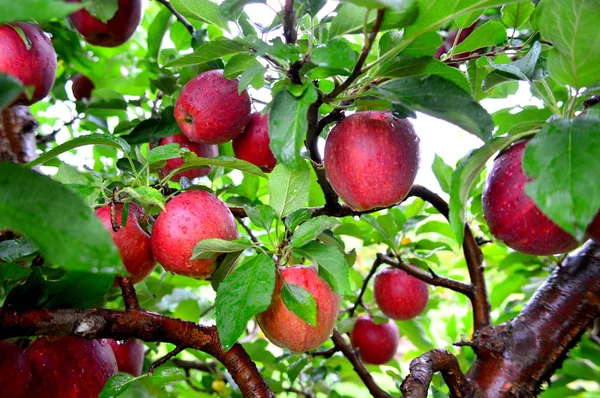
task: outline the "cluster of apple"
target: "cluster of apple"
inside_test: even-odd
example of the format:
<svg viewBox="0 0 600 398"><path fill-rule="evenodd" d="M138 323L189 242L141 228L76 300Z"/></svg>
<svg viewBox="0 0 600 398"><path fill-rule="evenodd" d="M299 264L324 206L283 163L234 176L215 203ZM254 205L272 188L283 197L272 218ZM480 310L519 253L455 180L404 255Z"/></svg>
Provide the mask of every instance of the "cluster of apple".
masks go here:
<svg viewBox="0 0 600 398"><path fill-rule="evenodd" d="M58 397L62 398L98 396L108 379L117 372L124 372L138 377L142 372L144 353L144 345L139 341L132 339L119 343L111 339L88 340L75 337L63 337L57 338L41 337L33 342L24 351L20 346L0 339L0 392L3 397L19 398L34 397Z"/></svg>

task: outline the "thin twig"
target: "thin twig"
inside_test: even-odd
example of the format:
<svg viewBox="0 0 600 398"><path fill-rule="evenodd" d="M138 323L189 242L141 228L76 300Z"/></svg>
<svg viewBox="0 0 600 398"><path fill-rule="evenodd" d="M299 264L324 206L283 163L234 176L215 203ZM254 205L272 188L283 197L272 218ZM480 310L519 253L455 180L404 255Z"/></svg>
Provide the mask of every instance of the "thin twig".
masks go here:
<svg viewBox="0 0 600 398"><path fill-rule="evenodd" d="M251 229L243 222L243 218L241 217L235 216L239 223L242 227L248 234L253 243L259 243L258 239L256 237L253 233Z"/></svg>
<svg viewBox="0 0 600 398"><path fill-rule="evenodd" d="M60 127L52 131L50 134L41 136L40 135L36 136L36 142L39 144L47 144L55 140L56 139L56 135L64 128L69 126L73 124L77 121L81 119L81 116L79 114L75 116L70 120L66 122Z"/></svg>
<svg viewBox="0 0 600 398"><path fill-rule="evenodd" d="M188 31L189 33L193 35L195 31L195 29L191 23L182 15L178 12L177 12L169 1L165 0L155 0L162 4L168 9L169 9L179 22L181 22Z"/></svg>
<svg viewBox="0 0 600 398"><path fill-rule="evenodd" d="M153 363L150 367L148 371L149 374L153 374L156 369L163 365L171 359L183 351L186 348L180 347L176 347L176 348L158 360Z"/></svg>
<svg viewBox="0 0 600 398"><path fill-rule="evenodd" d="M121 276L117 276L117 281L121 288L126 310L129 311L139 311L141 310L135 289L133 285L133 281L129 277Z"/></svg>
<svg viewBox="0 0 600 398"><path fill-rule="evenodd" d="M333 347L327 350L319 351L318 351L310 353L311 356L316 357L320 357L329 358L335 354L336 353L341 351L338 347Z"/></svg>
<svg viewBox="0 0 600 398"><path fill-rule="evenodd" d="M368 284L371 278L372 278L379 267L383 262L381 258L377 256L372 266L370 271L364 280L359 294L353 306L349 311L350 317L353 317L356 310L359 305L364 306L362 299L365 292Z"/></svg>
<svg viewBox="0 0 600 398"><path fill-rule="evenodd" d="M198 360L184 360L176 358L172 360L174 364L179 367L187 370L191 369L200 371L208 373L216 373L218 369L218 365L216 361L208 361L206 362Z"/></svg>

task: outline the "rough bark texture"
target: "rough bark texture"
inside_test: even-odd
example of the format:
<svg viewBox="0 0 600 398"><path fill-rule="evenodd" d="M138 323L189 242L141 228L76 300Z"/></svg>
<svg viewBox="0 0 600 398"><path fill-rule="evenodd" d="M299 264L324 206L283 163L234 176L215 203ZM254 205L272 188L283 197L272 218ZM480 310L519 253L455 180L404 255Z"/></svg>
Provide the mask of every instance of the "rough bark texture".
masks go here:
<svg viewBox="0 0 600 398"><path fill-rule="evenodd" d="M24 106L14 106L16 107L6 108L0 112L0 161L8 161L18 163L25 163L33 160L36 156L37 142L36 144L35 130L37 129L38 123L31 113L28 107Z"/></svg>

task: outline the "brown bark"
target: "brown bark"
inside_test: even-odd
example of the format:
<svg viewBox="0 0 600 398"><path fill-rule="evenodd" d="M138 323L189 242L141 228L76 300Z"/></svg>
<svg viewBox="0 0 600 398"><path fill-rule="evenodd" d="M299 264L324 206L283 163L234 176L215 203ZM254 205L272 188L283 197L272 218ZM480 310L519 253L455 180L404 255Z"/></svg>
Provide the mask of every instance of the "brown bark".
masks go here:
<svg viewBox="0 0 600 398"><path fill-rule="evenodd" d="M24 106L16 106L4 109L0 113L0 161L8 161L16 163L25 163L35 159L37 146L35 132L38 126L38 123L31 113L28 107Z"/></svg>

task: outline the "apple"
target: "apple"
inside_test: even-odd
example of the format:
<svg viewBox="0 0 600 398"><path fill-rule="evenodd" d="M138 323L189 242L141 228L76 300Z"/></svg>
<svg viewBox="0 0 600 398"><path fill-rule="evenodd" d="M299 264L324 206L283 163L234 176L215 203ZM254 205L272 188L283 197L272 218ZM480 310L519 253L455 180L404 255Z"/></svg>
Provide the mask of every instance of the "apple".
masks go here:
<svg viewBox="0 0 600 398"><path fill-rule="evenodd" d="M272 301L267 310L257 315L257 322L267 338L275 345L287 348L293 352L305 352L319 347L330 337L339 313L340 305L340 297L331 288L328 283L319 277L316 266L307 266L298 265L291 267L281 267L273 295ZM300 286L309 292L313 297L317 306L317 320L315 328L303 320L287 308L281 297L281 293L283 286L283 281L288 284Z"/></svg>
<svg viewBox="0 0 600 398"><path fill-rule="evenodd" d="M390 318L396 320L409 320L415 318L423 312L428 302L428 285L424 282L408 274L404 271L399 269L388 267L377 274L374 281L374 294L377 304L383 313Z"/></svg>
<svg viewBox="0 0 600 398"><path fill-rule="evenodd" d="M209 259L189 260L197 243L205 239L216 238L227 240L233 240L239 237L237 226L233 215L226 204L215 196L205 191L199 190L190 190L177 195L166 204L166 210L159 215L153 227L151 238L151 246L154 256L165 269L173 273L203 279L212 274L216 267L216 257Z"/></svg>
<svg viewBox="0 0 600 398"><path fill-rule="evenodd" d="M112 339L105 339L110 345L117 361L118 371L128 373L136 377L141 375L144 361L144 344L135 339L129 339L126 341L120 343Z"/></svg>
<svg viewBox="0 0 600 398"><path fill-rule="evenodd" d="M28 388L32 377L30 367L27 359L22 349L18 346L12 343L0 339L0 395L4 397L19 398L26 398L28 395Z"/></svg>
<svg viewBox="0 0 600 398"><path fill-rule="evenodd" d="M378 365L389 362L395 355L399 342L399 338L398 327L393 321L389 320L385 323L379 324L375 324L373 320L370 316L362 316L357 319L353 329L350 335L352 346L358 349L362 360L367 363Z"/></svg>
<svg viewBox="0 0 600 398"><path fill-rule="evenodd" d="M333 128L327 137L325 148L324 164L327 176L334 190L345 203L354 210L360 211L393 205L401 201L412 187L419 165L419 139L415 133L412 124L406 119L397 118L387 111L369 111L356 113L344 119Z"/></svg>
<svg viewBox="0 0 600 398"><path fill-rule="evenodd" d="M117 372L117 363L113 352L108 343L101 340L90 340L74 337L63 337L57 338L41 337L31 344L25 351L31 367L32 377L30 396L35 397L55 398L96 397L101 392L107 380Z"/></svg>
<svg viewBox="0 0 600 398"><path fill-rule="evenodd" d="M13 105L30 105L39 101L48 95L54 84L57 67L57 60L55 51L49 38L38 28L30 24L14 22L10 24L0 25L0 68L0 72L13 76L21 81L23 85L33 87L32 99L28 99L24 91ZM17 30L21 30L28 42L27 45Z"/></svg>
<svg viewBox="0 0 600 398"><path fill-rule="evenodd" d="M187 148L198 156L208 158L215 158L218 154L218 146L215 145L195 143L188 140L186 136L182 134L178 134L170 137L162 138L159 143L159 146L166 145L170 143L175 143L179 144L180 148ZM212 171L213 167L204 167L182 172L175 175L172 180L179 182L182 177L185 177L191 180L197 177L206 176ZM166 176L172 171L182 166L184 162L183 159L177 158L167 160L167 165L161 169Z"/></svg>
<svg viewBox="0 0 600 398"><path fill-rule="evenodd" d="M222 70L210 70L199 75L190 80L184 87L176 102L174 116L183 133L192 141L205 144L220 144L230 141L242 133L250 118L250 98L246 90L238 94L238 81L224 78Z"/></svg>
<svg viewBox="0 0 600 398"><path fill-rule="evenodd" d="M590 238L594 240L596 243L600 243L600 214L599 212L588 227L587 232Z"/></svg>
<svg viewBox="0 0 600 398"><path fill-rule="evenodd" d="M113 18L105 23L95 18L85 9L81 9L71 14L70 19L76 29L84 38L88 43L99 46L106 47L114 47L122 45L133 35L141 20L142 10L142 0L118 0L118 9ZM69 2L75 2L80 3L82 0L66 0Z"/></svg>
<svg viewBox="0 0 600 398"><path fill-rule="evenodd" d="M534 202L524 191L525 184L532 180L527 177L522 168L522 160L527 141L523 140L512 145L500 154L495 160L486 180L482 196L483 214L492 235L513 249L520 252L533 255L553 255L567 252L574 249L578 246L578 242L566 232L544 215Z"/></svg>
<svg viewBox="0 0 600 398"><path fill-rule="evenodd" d="M156 264L151 251L150 242L150 237L140 226L139 221L142 219L144 212L137 204L130 202L126 225L115 232L112 227L110 211L110 206L106 205L98 208L95 211L96 216L101 220L106 229L110 232L113 241L118 249L125 267L130 274L134 283L138 283L147 277L153 270ZM122 218L123 204L116 204L116 220L119 227L122 223Z"/></svg>
<svg viewBox="0 0 600 398"><path fill-rule="evenodd" d="M268 128L268 114L262 117L259 111L250 115L250 120L243 133L234 139L232 143L235 156L240 159L251 163L259 167L266 172L272 171L277 162L269 146L270 142Z"/></svg>
<svg viewBox="0 0 600 398"><path fill-rule="evenodd" d="M80 101L84 100L89 100L91 97L91 93L95 86L93 82L86 76L82 74L78 73L72 77L72 91L74 96L76 100Z"/></svg>

